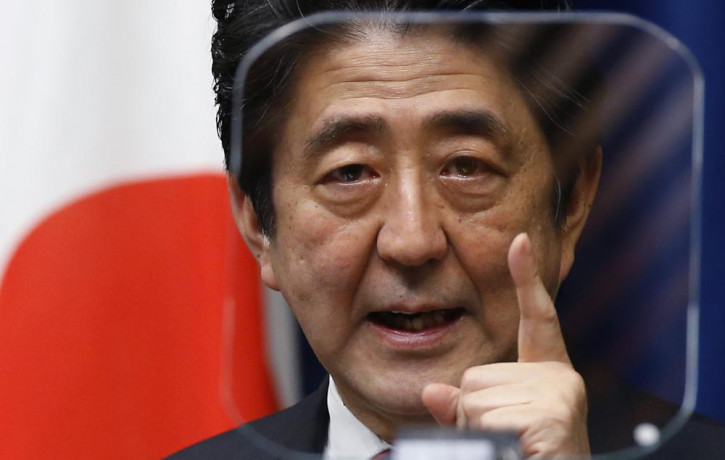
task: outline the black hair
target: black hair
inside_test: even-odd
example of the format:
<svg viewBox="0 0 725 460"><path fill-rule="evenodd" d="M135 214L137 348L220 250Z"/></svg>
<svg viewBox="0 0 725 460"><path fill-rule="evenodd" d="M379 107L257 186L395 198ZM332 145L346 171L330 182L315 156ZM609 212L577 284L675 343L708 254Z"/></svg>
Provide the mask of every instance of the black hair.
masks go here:
<svg viewBox="0 0 725 460"><path fill-rule="evenodd" d="M239 63L251 46L282 25L317 12L336 10L359 12L373 11L540 10L560 11L570 9L567 0L263 0L213 0L211 9L219 26L212 40L212 69L217 106L217 128L225 154L227 168L229 161L235 72ZM288 95L293 73L305 56L324 40L327 44L334 35L328 31L324 34L301 35L281 43L255 63L247 78L244 102L244 151L255 153L244 157L244 166L237 180L242 190L250 198L262 230L266 235L273 235L275 223L272 199L272 153L275 149L276 129L283 122L285 99ZM539 60L543 50L561 34L563 26L555 25L539 25L534 37L529 37L524 53L508 64L552 150L576 150L593 151L598 141L596 136L589 133L578 142L572 142L573 127L590 101L589 95L601 86L594 70L585 73L574 86L563 85ZM570 165L558 170L556 187L552 194L554 220L561 225L566 204L579 167L571 162L559 162ZM503 47L507 39L498 37Z"/></svg>

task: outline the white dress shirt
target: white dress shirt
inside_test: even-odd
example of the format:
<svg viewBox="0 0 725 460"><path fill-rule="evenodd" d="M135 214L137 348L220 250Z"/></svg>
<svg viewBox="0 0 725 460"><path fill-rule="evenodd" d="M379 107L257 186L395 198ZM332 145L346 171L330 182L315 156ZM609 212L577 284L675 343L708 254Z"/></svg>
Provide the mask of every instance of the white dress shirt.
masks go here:
<svg viewBox="0 0 725 460"><path fill-rule="evenodd" d="M324 452L324 458L332 460L368 460L382 451L390 448L389 444L377 436L355 417L342 401L333 379L330 376L327 398L327 404L330 421L328 432L328 440Z"/></svg>

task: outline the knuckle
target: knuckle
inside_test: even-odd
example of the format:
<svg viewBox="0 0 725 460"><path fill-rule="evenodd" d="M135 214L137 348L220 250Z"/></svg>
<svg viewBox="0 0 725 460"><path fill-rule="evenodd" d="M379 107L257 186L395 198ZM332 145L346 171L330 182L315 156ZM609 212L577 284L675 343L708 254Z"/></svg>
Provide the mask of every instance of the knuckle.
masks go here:
<svg viewBox="0 0 725 460"><path fill-rule="evenodd" d="M472 392L477 390L481 388L481 383L482 379L481 374L481 370L476 367L472 367L465 370L462 377L460 386L461 390L464 394Z"/></svg>
<svg viewBox="0 0 725 460"><path fill-rule="evenodd" d="M539 417L537 417L537 424L541 429L555 428L555 427L569 424L573 416L574 410L565 400L555 399L541 403L539 407L540 411Z"/></svg>
<svg viewBox="0 0 725 460"><path fill-rule="evenodd" d="M558 424L554 424L551 420L545 417L541 417L531 424L521 435L520 441L524 455L528 458L530 457L539 458L549 458L558 453L566 438L566 428Z"/></svg>
<svg viewBox="0 0 725 460"><path fill-rule="evenodd" d="M570 368L568 372L561 372L561 378L563 382L561 386L562 390L568 395L570 400L577 405L584 403L585 405L587 398L586 385L582 376L573 369Z"/></svg>
<svg viewBox="0 0 725 460"><path fill-rule="evenodd" d="M548 458L555 453L554 452L550 445L544 441L538 441L530 443L523 443L522 448L523 453L526 458Z"/></svg>
<svg viewBox="0 0 725 460"><path fill-rule="evenodd" d="M570 383L576 394L586 399L586 385L583 377L578 373L573 370L570 374Z"/></svg>
<svg viewBox="0 0 725 460"><path fill-rule="evenodd" d="M550 414L545 423L546 428L550 431L566 431L566 429L572 425L573 412L567 407L558 406L558 408L551 408Z"/></svg>
<svg viewBox="0 0 725 460"><path fill-rule="evenodd" d="M558 382L560 387L564 388L568 391L585 391L585 383L583 377L568 363L553 361L548 364L548 370L549 378L553 379Z"/></svg>
<svg viewBox="0 0 725 460"><path fill-rule="evenodd" d="M478 412L478 407L475 399L470 395L465 395L461 400L461 408L463 413L467 420L473 420L477 418Z"/></svg>
<svg viewBox="0 0 725 460"><path fill-rule="evenodd" d="M554 306L550 299L547 298L544 305L542 307L540 313L540 320L552 327L559 327L558 315Z"/></svg>

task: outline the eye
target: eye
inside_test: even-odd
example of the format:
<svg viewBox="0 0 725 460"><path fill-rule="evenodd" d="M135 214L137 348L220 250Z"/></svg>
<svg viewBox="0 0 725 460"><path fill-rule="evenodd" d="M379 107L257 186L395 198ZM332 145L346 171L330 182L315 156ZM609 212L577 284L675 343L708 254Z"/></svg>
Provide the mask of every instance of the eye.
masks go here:
<svg viewBox="0 0 725 460"><path fill-rule="evenodd" d="M314 190L315 196L319 203L341 216L352 216L364 211L374 201L380 190L380 175L370 164L356 163L348 163L336 167L330 165L327 173L319 180L315 184Z"/></svg>
<svg viewBox="0 0 725 460"><path fill-rule="evenodd" d="M461 156L453 159L447 163L441 173L442 175L463 178L468 178L478 176L488 171L487 170L486 165L480 160L476 158L467 156Z"/></svg>
<svg viewBox="0 0 725 460"><path fill-rule="evenodd" d="M375 177L375 174L373 170L367 166L362 164L349 164L336 169L326 175L324 181L326 182L349 183L354 183Z"/></svg>

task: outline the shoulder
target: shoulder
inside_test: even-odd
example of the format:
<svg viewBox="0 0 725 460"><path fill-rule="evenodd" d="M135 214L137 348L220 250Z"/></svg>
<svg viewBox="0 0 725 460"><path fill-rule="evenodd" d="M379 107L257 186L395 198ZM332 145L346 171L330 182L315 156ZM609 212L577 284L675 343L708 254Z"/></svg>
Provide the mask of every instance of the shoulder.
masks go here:
<svg viewBox="0 0 725 460"><path fill-rule="evenodd" d="M327 383L292 407L218 435L191 446L169 457L168 460L235 459L277 459L288 458L293 451L321 455L326 443L329 423L329 416L326 403Z"/></svg>

